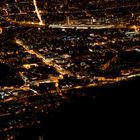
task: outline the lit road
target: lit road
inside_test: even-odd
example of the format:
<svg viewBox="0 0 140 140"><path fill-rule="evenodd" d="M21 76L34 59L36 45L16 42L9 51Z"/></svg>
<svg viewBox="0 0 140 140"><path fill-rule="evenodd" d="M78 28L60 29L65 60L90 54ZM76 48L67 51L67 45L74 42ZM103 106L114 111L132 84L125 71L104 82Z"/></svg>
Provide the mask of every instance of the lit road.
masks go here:
<svg viewBox="0 0 140 140"><path fill-rule="evenodd" d="M5 20L11 23L16 24L23 26L29 26L38 27L45 26L45 24L39 22L29 21L17 21L6 17Z"/></svg>
<svg viewBox="0 0 140 140"><path fill-rule="evenodd" d="M42 61L42 63L43 63L49 66L53 66L57 71L60 75L58 76L60 77L50 77L52 82L56 83L55 84L55 88L56 87L58 93L61 94L61 92L59 88L59 84L58 80L61 79L63 79L63 77L65 74L72 75L72 73L68 71L61 68L61 66L54 63L53 63L51 59L48 59L43 56L42 55L38 53L33 50L28 49L31 47L29 46L24 44L23 41L22 41L18 39L16 39L16 43L20 46L22 46L29 54L34 55ZM36 84L39 84L37 81ZM45 82L49 82L47 81L45 80ZM24 77L23 79L25 79Z"/></svg>
<svg viewBox="0 0 140 140"><path fill-rule="evenodd" d="M16 39L16 43L24 48L29 54L34 55L38 58L45 64L49 66L53 66L55 68L57 68L55 69L59 72L57 73L60 73L61 76L59 77L63 76L62 77L66 74L72 75L71 72L68 71L63 69L63 68L60 67L62 66L55 64L56 63L52 62L52 59L50 59L46 58L37 52L36 52L33 50L28 49L31 47L29 46L24 44L23 41L22 41L18 39Z"/></svg>

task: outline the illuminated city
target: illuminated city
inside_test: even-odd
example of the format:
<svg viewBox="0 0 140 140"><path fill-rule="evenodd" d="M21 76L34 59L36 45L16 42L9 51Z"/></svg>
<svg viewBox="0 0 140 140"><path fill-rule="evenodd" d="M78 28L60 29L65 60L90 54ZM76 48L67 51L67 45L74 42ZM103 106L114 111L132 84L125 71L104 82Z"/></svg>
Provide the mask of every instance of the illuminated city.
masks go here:
<svg viewBox="0 0 140 140"><path fill-rule="evenodd" d="M19 140L23 139L36 140L55 140L55 134L57 139L66 139L63 134L71 135L71 139L81 139L80 135L84 134L85 128L80 128L81 126L88 127L85 120L80 123L79 118L86 119L90 118L88 123L92 123L96 120L100 122L99 118L103 115L104 109L110 113L111 109L105 109L114 105L117 110L127 108L122 106L129 106L131 113L130 96L132 100L138 95L126 95L131 89L135 94L138 89L138 84L140 80L140 0L3 0L0 4L0 122L0 140ZM73 138L76 129L80 129L80 134L76 132L78 138ZM119 101L121 107L116 108ZM72 117L73 124L69 122ZM68 128L73 125L73 130ZM62 123L68 123L68 125L62 125ZM74 125L78 121L78 126ZM94 129L96 129L96 124Z"/></svg>

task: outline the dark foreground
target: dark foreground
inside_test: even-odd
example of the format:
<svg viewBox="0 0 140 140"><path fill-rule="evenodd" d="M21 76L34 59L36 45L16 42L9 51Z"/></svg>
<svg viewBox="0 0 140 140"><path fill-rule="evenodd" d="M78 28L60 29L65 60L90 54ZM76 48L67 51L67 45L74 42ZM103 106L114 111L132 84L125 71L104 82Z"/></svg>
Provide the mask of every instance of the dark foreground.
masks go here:
<svg viewBox="0 0 140 140"><path fill-rule="evenodd" d="M22 131L18 132L17 140L23 140L27 139L32 140L42 140L69 139L74 140L83 138L87 140L92 139L98 139L102 137L107 138L120 138L124 137L125 138L130 136L133 132L137 133L139 116L139 97L138 99L139 91L139 87L140 79L137 78L130 81L125 82L121 82L110 86L110 85L94 89L87 89L84 91L77 91L84 95L82 96L77 96L77 94L73 94L70 102L65 102L59 109L54 112L50 113L49 116L39 116L44 123L41 127L33 127L21 130Z"/></svg>

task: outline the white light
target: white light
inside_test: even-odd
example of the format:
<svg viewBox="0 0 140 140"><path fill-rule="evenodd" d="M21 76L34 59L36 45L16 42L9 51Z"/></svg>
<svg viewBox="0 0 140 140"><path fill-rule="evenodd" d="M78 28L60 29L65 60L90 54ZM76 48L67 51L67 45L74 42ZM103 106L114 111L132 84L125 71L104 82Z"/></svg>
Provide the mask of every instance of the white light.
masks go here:
<svg viewBox="0 0 140 140"><path fill-rule="evenodd" d="M36 0L33 0L34 8L35 6L35 11L40 22L40 23L38 24L43 25L43 23L40 13L39 13Z"/></svg>

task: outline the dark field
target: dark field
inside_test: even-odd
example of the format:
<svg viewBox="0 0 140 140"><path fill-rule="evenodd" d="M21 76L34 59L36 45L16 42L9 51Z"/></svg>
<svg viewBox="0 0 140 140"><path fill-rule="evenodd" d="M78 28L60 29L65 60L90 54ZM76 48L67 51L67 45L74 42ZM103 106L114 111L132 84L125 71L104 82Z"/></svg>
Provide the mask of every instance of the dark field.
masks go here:
<svg viewBox="0 0 140 140"><path fill-rule="evenodd" d="M139 98L138 100L139 94L139 85L140 79L138 78L126 82L122 82L115 84L97 88L93 88L80 91L84 96L77 96L75 91L73 95L71 95L72 101L63 103L60 108L52 112L47 116L41 116L41 114L37 114L43 121L42 127L31 127L18 131L19 135L16 140L29 139L34 140L43 138L44 140L65 139L96 139L104 137L105 138L113 138L128 137L132 135L132 131L136 131L134 132L137 133L137 129L139 118Z"/></svg>

